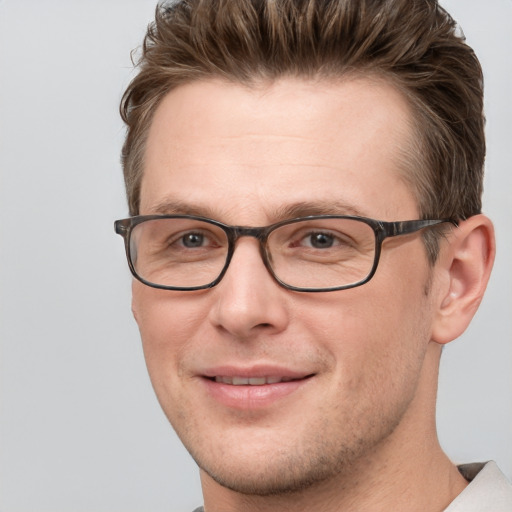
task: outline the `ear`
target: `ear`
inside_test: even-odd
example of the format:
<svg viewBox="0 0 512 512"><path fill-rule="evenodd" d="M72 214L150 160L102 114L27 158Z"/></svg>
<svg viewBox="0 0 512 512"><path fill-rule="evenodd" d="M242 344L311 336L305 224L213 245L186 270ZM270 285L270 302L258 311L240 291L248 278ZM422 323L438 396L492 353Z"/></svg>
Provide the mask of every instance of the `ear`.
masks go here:
<svg viewBox="0 0 512 512"><path fill-rule="evenodd" d="M436 296L436 309L432 332L432 340L440 344L445 344L453 340L462 334L468 326L479 306L488 282L495 256L495 246L494 229L491 221L485 215L476 215L464 221L448 235L447 240L441 242L441 249L439 259L436 265L436 273L440 278Z"/></svg>

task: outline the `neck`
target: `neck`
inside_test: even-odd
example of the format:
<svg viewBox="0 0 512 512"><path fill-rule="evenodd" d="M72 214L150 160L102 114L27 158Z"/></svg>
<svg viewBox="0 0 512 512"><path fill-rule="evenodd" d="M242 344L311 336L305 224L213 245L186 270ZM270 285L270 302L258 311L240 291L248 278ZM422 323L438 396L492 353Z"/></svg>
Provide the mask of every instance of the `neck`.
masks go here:
<svg viewBox="0 0 512 512"><path fill-rule="evenodd" d="M344 472L327 481L321 482L299 492L281 495L263 496L247 496L220 486L207 473L201 472L201 478L206 512L235 512L241 510L248 512L283 512L291 510L297 512L314 510L318 512L338 512L342 510L365 510L373 512L403 511L420 510L426 512L439 512L445 509L465 487L467 483L442 450L438 441L435 424L435 404L440 347L432 342L428 349L422 374L418 387L418 392L397 428L370 454L356 461Z"/></svg>

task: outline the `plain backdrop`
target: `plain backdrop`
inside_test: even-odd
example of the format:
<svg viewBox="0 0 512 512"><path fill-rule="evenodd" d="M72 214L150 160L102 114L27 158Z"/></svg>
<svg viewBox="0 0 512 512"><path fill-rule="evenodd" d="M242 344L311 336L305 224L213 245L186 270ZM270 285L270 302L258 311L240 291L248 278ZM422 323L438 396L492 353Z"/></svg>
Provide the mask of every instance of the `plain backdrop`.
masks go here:
<svg viewBox="0 0 512 512"><path fill-rule="evenodd" d="M117 111L121 94L133 75L129 51L138 46L155 9L154 0L0 0L0 512L96 512L189 511L202 502L197 469L169 426L154 397L144 365L138 333L130 312L130 282L121 239L113 233L113 220L127 215L119 159L124 130ZM512 472L512 177L511 162L512 0L447 0L443 3L461 24L469 42L479 54L485 71L488 144L485 209L497 225L498 255L488 293L470 329L444 351L440 380L438 425L442 444L455 462L495 459L510 479Z"/></svg>

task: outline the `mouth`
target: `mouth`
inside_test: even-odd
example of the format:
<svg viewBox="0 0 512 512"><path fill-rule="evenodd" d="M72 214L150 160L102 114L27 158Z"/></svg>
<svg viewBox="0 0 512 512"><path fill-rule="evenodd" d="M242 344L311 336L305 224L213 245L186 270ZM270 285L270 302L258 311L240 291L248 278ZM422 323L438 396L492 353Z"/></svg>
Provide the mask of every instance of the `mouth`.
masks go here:
<svg viewBox="0 0 512 512"><path fill-rule="evenodd" d="M293 378L295 377L277 376L249 377L239 376L216 376L209 379L215 382L236 386L259 386L283 383L306 379L312 376L312 374L303 377Z"/></svg>
<svg viewBox="0 0 512 512"><path fill-rule="evenodd" d="M267 373L262 370L256 371L247 371L244 376L235 371L220 371L202 376L209 396L218 403L230 409L244 410L246 411L265 410L277 403L283 404L282 400L290 400L292 396L300 396L300 390L309 388L309 383L314 379L315 374L304 374L288 372L284 375L277 372Z"/></svg>

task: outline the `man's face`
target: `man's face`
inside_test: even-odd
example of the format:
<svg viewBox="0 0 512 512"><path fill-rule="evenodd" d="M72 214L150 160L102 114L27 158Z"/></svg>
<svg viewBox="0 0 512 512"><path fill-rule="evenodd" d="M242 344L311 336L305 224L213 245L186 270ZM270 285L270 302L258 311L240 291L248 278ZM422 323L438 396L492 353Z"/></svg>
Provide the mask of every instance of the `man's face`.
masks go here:
<svg viewBox="0 0 512 512"><path fill-rule="evenodd" d="M280 287L268 273L260 257L257 239L245 237L239 240L227 274L214 289L189 292L157 290L133 281L133 310L140 329L149 372L160 403L180 438L209 478L238 491L258 494L297 489L339 473L369 458L401 431L403 436L414 423L424 379L424 359L430 339L431 307L426 289L430 274L420 234L386 240L376 276L361 287L336 292L314 293L293 292ZM190 83L171 92L159 106L149 132L141 197L141 214L166 213L199 214L231 225L264 226L290 217L321 213L356 214L389 221L418 218L416 202L399 174L399 156L410 135L408 106L398 93L384 82L359 79L336 82L311 82L289 79L251 89L218 81Z"/></svg>

